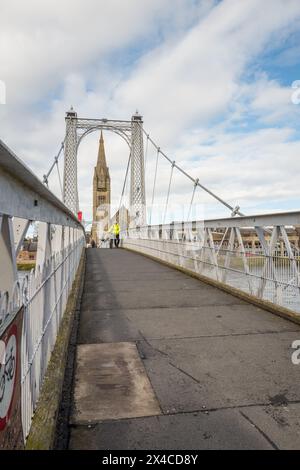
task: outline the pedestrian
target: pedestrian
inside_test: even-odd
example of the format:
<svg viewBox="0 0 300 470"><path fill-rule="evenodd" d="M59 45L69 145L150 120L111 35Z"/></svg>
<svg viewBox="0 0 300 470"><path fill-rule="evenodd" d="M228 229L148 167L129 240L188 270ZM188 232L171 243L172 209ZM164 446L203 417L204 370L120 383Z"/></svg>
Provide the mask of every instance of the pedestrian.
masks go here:
<svg viewBox="0 0 300 470"><path fill-rule="evenodd" d="M94 248L95 248L96 245L94 239L92 239L91 242L91 247Z"/></svg>
<svg viewBox="0 0 300 470"><path fill-rule="evenodd" d="M113 241L116 248L120 247L119 246L120 240L120 227L118 223L116 222L110 227L109 231L111 235L112 233L113 238L111 238L110 243L111 241L110 248L112 248Z"/></svg>
<svg viewBox="0 0 300 470"><path fill-rule="evenodd" d="M115 236L114 241L115 247L117 248L119 247L120 239L120 227L118 223L116 222L113 226L113 231Z"/></svg>

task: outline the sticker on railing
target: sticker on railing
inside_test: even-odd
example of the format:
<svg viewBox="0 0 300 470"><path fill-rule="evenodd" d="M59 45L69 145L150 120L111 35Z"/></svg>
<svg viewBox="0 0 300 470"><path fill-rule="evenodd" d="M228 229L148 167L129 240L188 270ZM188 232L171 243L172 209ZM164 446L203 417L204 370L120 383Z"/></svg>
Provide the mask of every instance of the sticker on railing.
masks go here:
<svg viewBox="0 0 300 470"><path fill-rule="evenodd" d="M294 340L292 344L292 348L295 349L291 356L292 363L295 365L300 365L300 340Z"/></svg>
<svg viewBox="0 0 300 470"><path fill-rule="evenodd" d="M5 359L1 365L0 374L0 432L5 428L10 416L16 381L16 374L17 342L17 328L15 324L11 327L5 345Z"/></svg>
<svg viewBox="0 0 300 470"><path fill-rule="evenodd" d="M4 341L0 340L0 366L1 368L2 364L5 364L6 345Z"/></svg>
<svg viewBox="0 0 300 470"><path fill-rule="evenodd" d="M24 444L21 413L21 387L20 364L20 350L23 320L23 308L21 308L17 314L13 316L11 321L1 335L0 340L0 356L1 360L0 365L0 449L20 449L24 448Z"/></svg>

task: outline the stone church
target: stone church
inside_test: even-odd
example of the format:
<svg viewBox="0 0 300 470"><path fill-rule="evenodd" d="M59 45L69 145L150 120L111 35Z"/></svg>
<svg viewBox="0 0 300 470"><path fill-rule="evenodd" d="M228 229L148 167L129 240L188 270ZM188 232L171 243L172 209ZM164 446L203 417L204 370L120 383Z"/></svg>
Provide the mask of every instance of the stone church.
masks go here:
<svg viewBox="0 0 300 470"><path fill-rule="evenodd" d="M97 244L100 240L103 233L109 229L110 219L111 186L109 170L106 163L106 159L103 135L101 130L98 153L97 164L94 169L93 186L93 218L92 231L91 235Z"/></svg>

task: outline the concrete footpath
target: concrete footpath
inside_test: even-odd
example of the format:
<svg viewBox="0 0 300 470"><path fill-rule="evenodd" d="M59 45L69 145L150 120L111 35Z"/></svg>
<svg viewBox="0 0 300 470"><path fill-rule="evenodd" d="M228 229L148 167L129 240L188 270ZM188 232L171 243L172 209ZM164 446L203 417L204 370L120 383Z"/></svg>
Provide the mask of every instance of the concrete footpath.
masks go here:
<svg viewBox="0 0 300 470"><path fill-rule="evenodd" d="M179 272L140 255L120 249L88 249L85 280L80 315L72 409L69 426L70 432L69 449L300 449L300 367L291 363L292 342L300 338L300 327L290 322Z"/></svg>

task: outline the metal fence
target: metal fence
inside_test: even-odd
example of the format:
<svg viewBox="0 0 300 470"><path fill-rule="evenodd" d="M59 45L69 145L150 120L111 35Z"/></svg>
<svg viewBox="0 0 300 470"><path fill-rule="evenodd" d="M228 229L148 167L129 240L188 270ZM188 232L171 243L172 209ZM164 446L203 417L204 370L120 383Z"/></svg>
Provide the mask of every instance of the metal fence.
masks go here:
<svg viewBox="0 0 300 470"><path fill-rule="evenodd" d="M85 230L74 214L44 186L38 178L0 141L0 332L6 328L17 311L23 308L23 324L20 348L21 352L21 409L23 433L25 441L29 433L32 419L43 383L47 368L76 274L85 242ZM21 277L17 270L17 256L22 246L24 238L32 222L36 223L38 241L37 246L36 267L29 273ZM4 368L0 366L0 379L4 372Z"/></svg>
<svg viewBox="0 0 300 470"><path fill-rule="evenodd" d="M21 351L21 372L22 420L24 436L28 436L32 418L43 382L47 368L56 340L73 282L75 278L83 248L84 240L78 231L74 234L75 240L59 252L53 255L43 265L39 266L23 279L21 291L21 296L24 300L24 310L23 331Z"/></svg>
<svg viewBox="0 0 300 470"><path fill-rule="evenodd" d="M0 328L6 324L11 316L22 307L24 308L21 348L21 408L24 439L29 433L32 419L51 355L54 347L61 322L77 271L85 242L85 238L82 229L62 228L63 237L66 241L63 249L54 253L41 264L20 279L15 281L10 295L9 291L0 292Z"/></svg>
<svg viewBox="0 0 300 470"><path fill-rule="evenodd" d="M146 254L158 259L183 268L233 287L256 297L290 309L300 314L300 256L298 247L291 243L288 236L286 226L282 225L282 218L278 213L264 220L262 215L251 218L242 217L220 221L205 221L194 223L180 223L143 227L126 231L122 235L122 243L124 247ZM251 227L255 232L260 244L259 248L246 248L243 238L243 227ZM297 214L296 223L300 222L300 214ZM296 221L291 215L290 225ZM250 224L254 219L255 225Z"/></svg>

